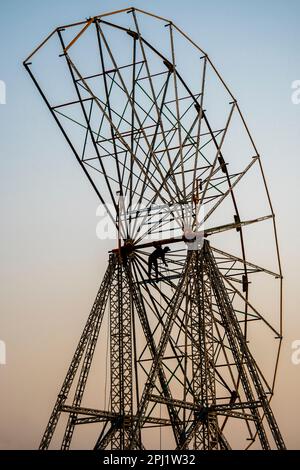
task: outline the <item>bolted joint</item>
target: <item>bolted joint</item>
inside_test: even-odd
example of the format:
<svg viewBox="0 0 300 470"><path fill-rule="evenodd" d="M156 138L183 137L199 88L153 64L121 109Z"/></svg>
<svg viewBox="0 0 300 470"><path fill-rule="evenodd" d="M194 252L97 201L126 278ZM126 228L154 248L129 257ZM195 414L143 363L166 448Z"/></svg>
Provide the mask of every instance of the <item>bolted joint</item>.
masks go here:
<svg viewBox="0 0 300 470"><path fill-rule="evenodd" d="M172 73L173 73L175 69L174 65L167 60L163 60L164 65L167 67L171 74Z"/></svg>
<svg viewBox="0 0 300 470"><path fill-rule="evenodd" d="M135 40L137 40L141 37L140 36L137 32L129 30L128 29L127 34L130 36Z"/></svg>

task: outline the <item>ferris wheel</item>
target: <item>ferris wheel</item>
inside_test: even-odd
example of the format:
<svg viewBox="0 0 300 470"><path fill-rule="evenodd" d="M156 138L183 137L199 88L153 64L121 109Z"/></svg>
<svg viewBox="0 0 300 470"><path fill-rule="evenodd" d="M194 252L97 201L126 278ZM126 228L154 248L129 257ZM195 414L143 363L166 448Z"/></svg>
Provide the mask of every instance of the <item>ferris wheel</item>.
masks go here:
<svg viewBox="0 0 300 470"><path fill-rule="evenodd" d="M259 153L237 101L208 55L185 33L169 20L135 8L130 8L89 18L81 22L56 28L26 60L24 64L97 196L114 228L115 246L110 254L108 268L54 408L41 443L41 448L48 448L62 414L68 414L68 419L61 441L63 450L70 448L77 425L96 424L93 448L138 449L156 447L184 449L284 448L284 443L270 406L274 391L282 337L282 276L274 213ZM102 369L107 377L97 408L83 405L88 379L99 350L103 356Z"/></svg>

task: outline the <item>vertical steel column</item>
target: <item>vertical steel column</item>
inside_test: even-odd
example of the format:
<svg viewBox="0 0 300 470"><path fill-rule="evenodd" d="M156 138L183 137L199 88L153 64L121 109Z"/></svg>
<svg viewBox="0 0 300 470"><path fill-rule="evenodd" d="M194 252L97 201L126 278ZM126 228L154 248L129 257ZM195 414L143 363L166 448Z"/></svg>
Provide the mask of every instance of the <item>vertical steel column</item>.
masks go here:
<svg viewBox="0 0 300 470"><path fill-rule="evenodd" d="M133 395L132 364L132 308L133 304L132 299L132 294L128 280L124 269L122 265L122 295L121 299L122 303L121 308L121 330L122 334L121 338L122 350L122 384L122 412L125 417L123 425L123 429L124 449L128 449L130 443L131 437L133 410Z"/></svg>
<svg viewBox="0 0 300 470"><path fill-rule="evenodd" d="M209 277L206 271L206 267L202 251L197 253L197 259L193 271L193 277L191 281L192 290L191 295L191 307L190 311L191 323L191 334L195 341L192 342L192 361L194 401L196 405L202 404L203 408L202 415L199 419L201 423L198 430L195 434L194 441L194 445L195 449L209 450L216 447L218 442L218 436L214 434L217 432L218 426L216 414L208 411L209 407L215 404L215 375L214 370L211 366L214 361L214 342L213 329L212 308L211 287Z"/></svg>
<svg viewBox="0 0 300 470"><path fill-rule="evenodd" d="M114 278L112 280L110 292L110 351L111 373L111 411L119 415L121 418L119 427L111 438L111 449L128 449L130 430L132 427L132 403L133 399L132 394L132 354L131 303L131 294L129 284L127 280L121 260L119 258Z"/></svg>

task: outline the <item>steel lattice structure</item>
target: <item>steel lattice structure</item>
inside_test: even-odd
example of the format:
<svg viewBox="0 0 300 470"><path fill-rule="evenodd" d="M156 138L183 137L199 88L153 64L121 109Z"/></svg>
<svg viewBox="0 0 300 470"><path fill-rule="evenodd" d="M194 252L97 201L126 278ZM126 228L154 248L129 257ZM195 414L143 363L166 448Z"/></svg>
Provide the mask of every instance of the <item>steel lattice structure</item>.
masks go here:
<svg viewBox="0 0 300 470"><path fill-rule="evenodd" d="M270 406L273 395L282 339L282 278L274 214L259 154L237 101L207 54L171 21L134 8L128 8L56 28L24 62L26 68L108 215L117 233L118 245L109 253L109 264L62 386L40 445L40 449L48 449L58 427L62 433L53 444L70 449L78 429L86 429L90 447L97 449L140 449L161 447L179 449L286 448ZM168 266L161 266L158 279L149 278L147 266L149 254L159 245L169 245L171 249L167 256ZM92 392L87 388L100 369L103 377ZM95 363L102 358L102 364L95 368Z"/></svg>

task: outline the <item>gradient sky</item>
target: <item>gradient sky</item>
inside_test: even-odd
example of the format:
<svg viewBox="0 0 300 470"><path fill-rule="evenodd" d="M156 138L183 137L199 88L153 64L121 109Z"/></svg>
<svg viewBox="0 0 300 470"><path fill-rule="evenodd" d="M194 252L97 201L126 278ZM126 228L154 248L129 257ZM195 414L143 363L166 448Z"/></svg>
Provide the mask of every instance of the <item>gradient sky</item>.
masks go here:
<svg viewBox="0 0 300 470"><path fill-rule="evenodd" d="M238 99L262 156L277 219L285 280L285 338L273 408L288 448L300 449L300 407L299 402L300 380L300 365L296 366L291 363L292 341L300 340L299 289L299 240L300 106L291 103L292 82L300 79L300 0L216 0L212 3L192 0L149 0L129 1L31 0L2 0L0 22L1 67L0 77L7 85L7 105L0 105L1 242L0 287L1 293L0 340L5 341L7 349L7 365L0 365L0 449L37 448L62 380L103 274L111 242L100 242L96 237L96 209L98 202L22 65L24 59L54 27L108 11L134 6L168 17L189 34L209 54ZM255 188L249 188L249 194L255 193Z"/></svg>

